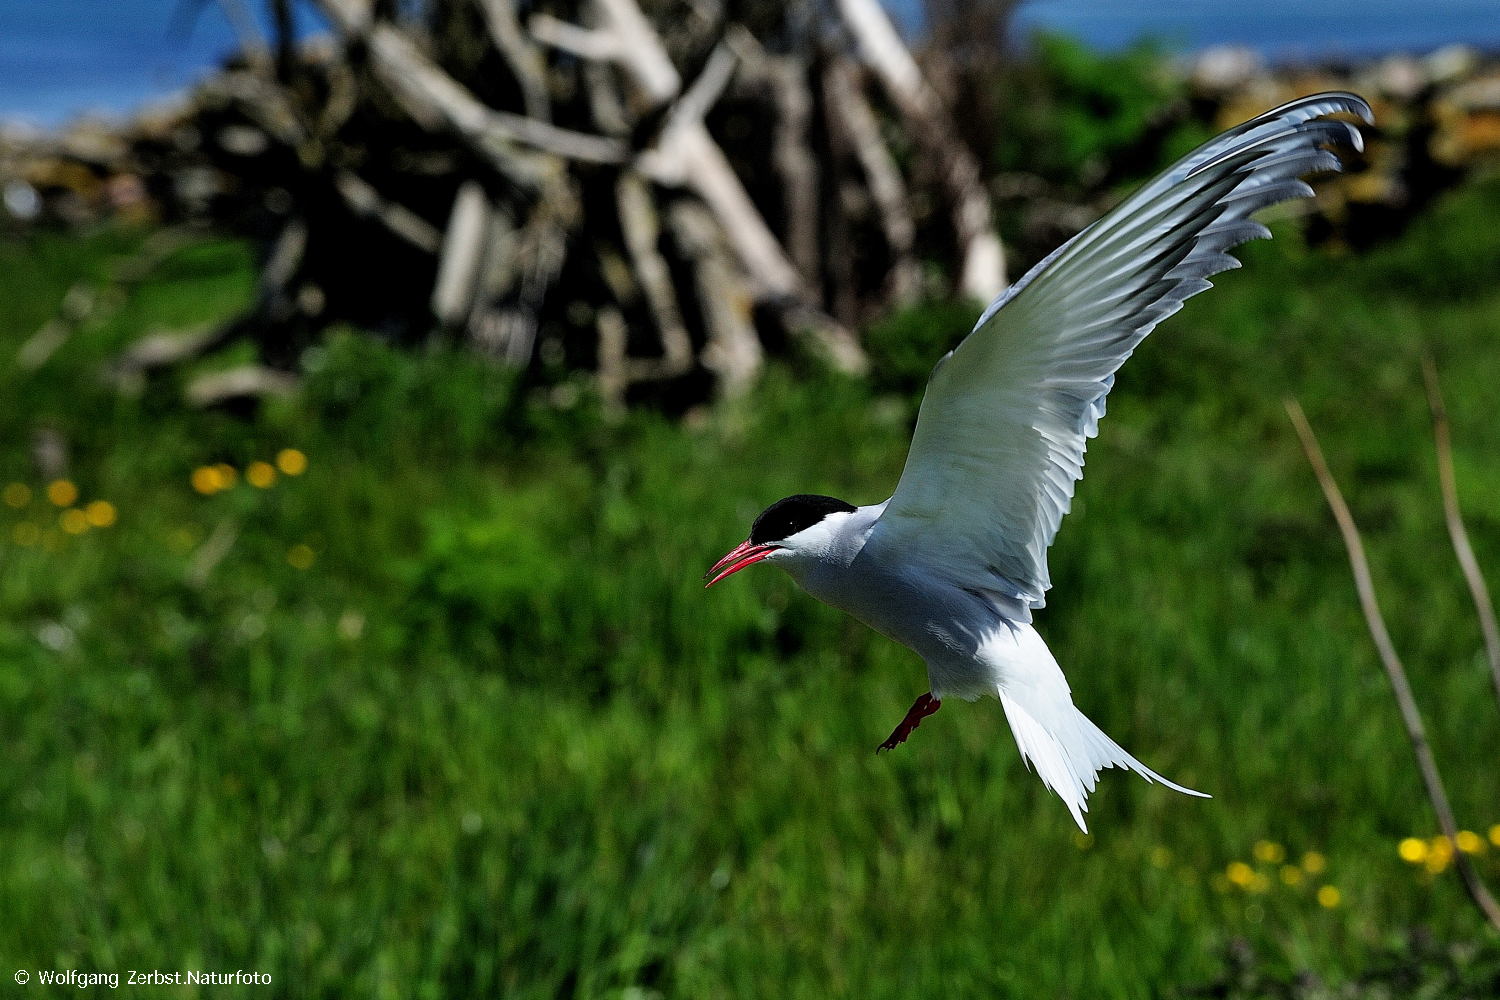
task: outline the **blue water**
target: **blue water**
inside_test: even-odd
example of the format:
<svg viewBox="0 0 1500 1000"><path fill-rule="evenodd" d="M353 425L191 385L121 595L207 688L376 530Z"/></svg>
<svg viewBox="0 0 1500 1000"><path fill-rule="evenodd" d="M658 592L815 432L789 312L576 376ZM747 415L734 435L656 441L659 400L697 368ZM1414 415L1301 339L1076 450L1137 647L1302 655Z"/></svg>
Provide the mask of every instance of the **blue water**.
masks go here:
<svg viewBox="0 0 1500 1000"><path fill-rule="evenodd" d="M119 115L187 86L237 46L230 24L216 0L0 0L0 118L52 125L88 111ZM1222 0L1128 0L1112 3L1083 0L1031 0L1020 7L1016 21L1021 32L1040 27L1068 32L1100 48L1118 48L1141 36L1153 36L1180 50L1230 42L1252 45L1279 59L1403 50L1424 51L1455 41L1500 50L1500 0ZM903 25L920 32L921 0L887 0ZM308 0L298 0L297 13L303 33L323 28ZM184 9L197 10L189 31L172 25ZM242 0L245 6L264 20L265 0Z"/></svg>
<svg viewBox="0 0 1500 1000"><path fill-rule="evenodd" d="M1484 49L1500 49L1500 0L1212 0L1156 0L1104 3L1081 0L1032 0L1020 8L1015 21L1021 31L1039 27L1066 32L1100 48L1118 48L1147 35L1180 49L1192 50L1218 44L1244 44L1258 49L1274 60L1290 60L1399 51L1424 52L1458 41Z"/></svg>
<svg viewBox="0 0 1500 1000"><path fill-rule="evenodd" d="M187 86L239 46L230 23L216 0L0 0L0 118L44 125L56 124L88 111L120 116L148 101L160 99ZM322 29L323 23L305 1L295 7L301 33ZM261 0L243 0L244 6L265 23L266 4Z"/></svg>

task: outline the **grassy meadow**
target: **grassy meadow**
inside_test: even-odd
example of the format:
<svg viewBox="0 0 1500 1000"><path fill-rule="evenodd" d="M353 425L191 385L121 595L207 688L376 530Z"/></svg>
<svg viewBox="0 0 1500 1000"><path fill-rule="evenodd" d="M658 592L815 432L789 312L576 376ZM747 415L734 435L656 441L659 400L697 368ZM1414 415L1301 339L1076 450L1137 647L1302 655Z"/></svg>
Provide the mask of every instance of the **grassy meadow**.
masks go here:
<svg viewBox="0 0 1500 1000"><path fill-rule="evenodd" d="M1500 589L1500 184L1452 193L1396 242L1362 255L1305 247L1288 227L1151 336L1124 369L1051 560L1055 588L1037 620L1087 714L1148 765L1215 798L1195 801L1112 770L1091 800L1089 838L1021 763L997 701L948 705L893 754L873 752L927 683L918 657L807 598L775 569L753 569L706 593L699 576L772 500L802 491L874 503L895 486L926 369L974 313L937 305L869 331L877 375L856 383L785 361L743 402L673 420L643 410L608 426L585 393L542 393L451 348L403 351L346 332L308 355L305 392L248 416L183 409L180 372L121 397L98 377L110 353L143 332L222 318L251 298L254 278L243 247L208 240L177 251L35 373L0 364L0 479L8 506L0 507L0 956L14 968L259 970L274 986L212 989L213 996L740 998L1093 997L1264 996L1305 970L1335 985L1407 959L1413 929L1425 936L1436 996L1484 995L1496 987L1496 945L1441 859L1414 865L1397 855L1400 840L1438 832L1365 626L1336 530L1281 406L1288 393L1301 399L1365 534L1389 626L1411 674L1461 824L1485 837L1500 818L1496 788L1500 722L1475 616L1444 530L1419 360L1425 345L1437 359L1452 418L1460 496L1480 561ZM77 280L98 280L143 234L112 230L84 238L42 234L0 238L0 355L11 359ZM67 440L76 499L40 480L30 453L38 427ZM1477 856L1481 871L1500 882L1500 845Z"/></svg>

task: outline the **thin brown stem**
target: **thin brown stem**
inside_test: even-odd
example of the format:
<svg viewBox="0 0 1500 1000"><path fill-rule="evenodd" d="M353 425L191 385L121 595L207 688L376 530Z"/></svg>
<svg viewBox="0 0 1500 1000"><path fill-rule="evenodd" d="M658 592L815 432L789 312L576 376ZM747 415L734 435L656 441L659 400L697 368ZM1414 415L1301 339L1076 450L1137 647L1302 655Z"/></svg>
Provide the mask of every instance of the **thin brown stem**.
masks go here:
<svg viewBox="0 0 1500 1000"><path fill-rule="evenodd" d="M1495 929L1500 931L1500 907L1477 876L1467 856L1458 846L1456 821L1426 736L1424 726L1404 670L1383 621L1360 535L1350 512L1324 459L1316 438L1298 403L1289 397L1285 406L1339 527L1350 561L1362 609L1371 635L1393 688L1428 795L1445 837L1449 840L1456 867L1471 897Z"/></svg>
<svg viewBox="0 0 1500 1000"><path fill-rule="evenodd" d="M1468 538L1458 503L1453 465L1448 421L1435 366L1430 355L1423 355L1424 376L1433 423L1439 474L1447 526L1457 558L1462 568L1474 601L1486 647L1493 682L1500 700L1500 629L1486 583Z"/></svg>

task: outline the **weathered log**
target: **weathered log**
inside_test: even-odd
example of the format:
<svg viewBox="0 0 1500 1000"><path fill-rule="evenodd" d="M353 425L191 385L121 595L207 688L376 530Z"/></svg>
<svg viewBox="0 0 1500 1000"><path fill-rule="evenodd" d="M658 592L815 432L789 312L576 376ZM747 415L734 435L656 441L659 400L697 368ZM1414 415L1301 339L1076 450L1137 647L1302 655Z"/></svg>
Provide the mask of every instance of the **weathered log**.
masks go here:
<svg viewBox="0 0 1500 1000"><path fill-rule="evenodd" d="M682 374L693 364L692 345L679 309L668 266L658 248L660 224L648 184L641 176L631 171L624 171L615 186L621 229L639 282L657 327L663 349L662 366L664 375Z"/></svg>
<svg viewBox="0 0 1500 1000"><path fill-rule="evenodd" d="M732 25L724 37L741 60L742 74L768 87L777 113L773 137L772 163L780 179L786 220L784 242L788 255L800 273L804 288L816 288L820 278L819 253L819 165L809 146L809 130L814 107L806 60L796 56L770 56L744 26Z"/></svg>
<svg viewBox="0 0 1500 1000"><path fill-rule="evenodd" d="M626 148L616 140L567 130L542 121L489 108L422 53L408 36L392 25L370 22L367 9L355 0L320 0L320 6L342 32L366 41L376 73L418 123L430 129L440 124L455 132L505 176L528 187L540 187L563 171L557 157L602 163L622 163L629 157ZM516 148L521 143L551 157Z"/></svg>
<svg viewBox="0 0 1500 1000"><path fill-rule="evenodd" d="M959 137L939 98L926 81L878 0L838 0L839 13L857 42L860 56L874 71L906 120L913 138L928 149L941 167L941 175L953 204L952 221L964 256L959 289L970 297L988 303L1006 287L1003 249L993 227L992 212L982 183L978 161Z"/></svg>
<svg viewBox="0 0 1500 1000"><path fill-rule="evenodd" d="M531 216L519 232L514 232L503 213L493 211L490 218L491 239L480 299L476 303L469 322L471 341L478 350L512 367L523 367L530 362L538 327L538 317L548 291L561 272L567 253L566 229L569 219L565 213L569 207L542 199L533 207Z"/></svg>
<svg viewBox="0 0 1500 1000"><path fill-rule="evenodd" d="M539 50L523 32L512 0L477 0L496 50L501 53L521 88L527 116L543 122L551 122L551 104L547 84L545 63Z"/></svg>
<svg viewBox="0 0 1500 1000"><path fill-rule="evenodd" d="M837 124L843 127L864 172L872 199L877 209L892 259L886 282L887 297L896 305L908 305L920 296L921 272L913 255L915 226L908 208L906 185L881 135L879 124L855 77L854 66L837 58L825 68L829 105L836 110Z"/></svg>
<svg viewBox="0 0 1500 1000"><path fill-rule="evenodd" d="M600 26L591 29L569 24L543 14L533 16L529 23L530 31L539 41L584 59L611 61L620 64L639 88L648 107L660 106L675 98L682 89L682 79L655 29L633 0L595 0L594 12Z"/></svg>
<svg viewBox="0 0 1500 1000"><path fill-rule="evenodd" d="M619 310L612 306L606 306L597 311L595 324L597 337L597 382L606 419L615 420L623 416L625 402L624 395L629 383L626 354L628 328Z"/></svg>
<svg viewBox="0 0 1500 1000"><path fill-rule="evenodd" d="M708 339L701 356L702 364L717 375L720 395L735 399L748 391L763 365L763 350L752 321L753 298L745 279L726 251L722 231L713 215L692 200L680 200L670 208L669 218L675 241L682 254L693 263L697 295Z"/></svg>
<svg viewBox="0 0 1500 1000"><path fill-rule="evenodd" d="M481 257L485 243L489 205L483 188L472 179L460 186L454 201L445 235L443 239L438 271L431 299L432 312L447 326L457 325L467 319L473 302Z"/></svg>
<svg viewBox="0 0 1500 1000"><path fill-rule="evenodd" d="M732 76L736 57L726 44L716 48L692 88L673 106L656 146L640 155L635 163L642 173L664 186L688 186L708 205L723 226L752 281L756 299L803 298L802 280L702 120Z"/></svg>
<svg viewBox="0 0 1500 1000"><path fill-rule="evenodd" d="M335 173L334 184L355 215L377 219L393 233L424 252L437 253L442 244L443 235L427 221L400 204L386 200L369 184L350 171L345 170Z"/></svg>
<svg viewBox="0 0 1500 1000"><path fill-rule="evenodd" d="M194 407L205 408L241 398L258 398L269 395L287 395L299 389L300 381L295 375L254 364L249 364L203 375L192 381L185 390L186 399Z"/></svg>

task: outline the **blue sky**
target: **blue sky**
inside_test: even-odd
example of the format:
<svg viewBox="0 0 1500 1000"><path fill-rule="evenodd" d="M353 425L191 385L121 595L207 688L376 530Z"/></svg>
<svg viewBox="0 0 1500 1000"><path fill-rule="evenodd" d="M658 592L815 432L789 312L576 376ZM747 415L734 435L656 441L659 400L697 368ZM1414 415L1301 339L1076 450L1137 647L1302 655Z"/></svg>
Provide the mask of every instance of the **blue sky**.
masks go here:
<svg viewBox="0 0 1500 1000"><path fill-rule="evenodd" d="M119 114L185 86L236 46L233 31L217 0L0 0L0 118L54 124L90 109ZM1226 42L1243 42L1284 57L1410 49L1421 52L1456 40L1500 50L1500 0L1112 0L1030 0L1021 6L1017 19L1022 29L1040 26L1066 31L1100 47L1117 47L1148 34L1184 49ZM903 23L919 30L921 0L888 0ZM174 14L190 6L199 9L190 32L173 31ZM303 26L321 26L309 0L297 0L298 15ZM241 0L255 15L264 17L265 0Z"/></svg>

